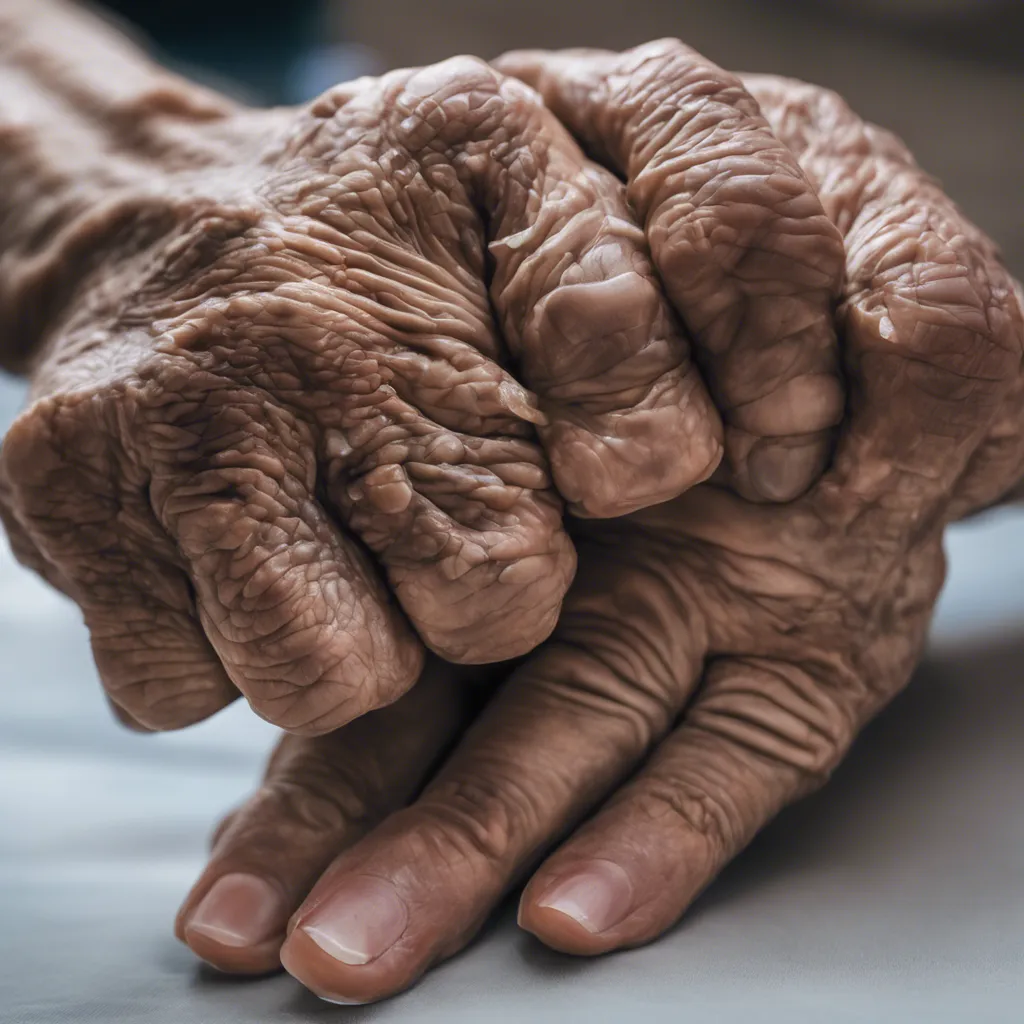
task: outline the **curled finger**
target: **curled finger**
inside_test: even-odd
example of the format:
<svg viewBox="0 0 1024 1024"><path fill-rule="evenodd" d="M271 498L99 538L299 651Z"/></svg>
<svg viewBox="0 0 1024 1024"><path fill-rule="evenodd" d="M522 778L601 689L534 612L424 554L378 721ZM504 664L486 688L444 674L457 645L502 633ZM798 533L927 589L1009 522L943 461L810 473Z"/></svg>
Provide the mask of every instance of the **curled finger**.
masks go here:
<svg viewBox="0 0 1024 1024"><path fill-rule="evenodd" d="M692 334L695 354L725 423L726 456L730 479L746 498L787 502L802 493L824 469L830 454L833 430L843 415L844 394L833 314L843 272L843 243L792 152L774 133L741 81L676 40L660 40L619 54L592 50L555 52L519 51L503 55L495 65L537 88L553 111L593 155L625 177L628 197L645 227L653 258L672 302Z"/></svg>

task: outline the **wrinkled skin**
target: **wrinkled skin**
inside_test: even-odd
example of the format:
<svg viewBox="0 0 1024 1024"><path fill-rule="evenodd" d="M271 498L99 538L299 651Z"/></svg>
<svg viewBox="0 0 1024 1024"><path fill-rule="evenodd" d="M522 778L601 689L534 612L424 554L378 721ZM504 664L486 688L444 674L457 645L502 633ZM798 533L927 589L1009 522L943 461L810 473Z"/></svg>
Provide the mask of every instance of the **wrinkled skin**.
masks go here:
<svg viewBox="0 0 1024 1024"><path fill-rule="evenodd" d="M330 737L282 739L259 792L220 826L209 864L178 915L178 933L199 955L225 969L252 972L283 965L308 987L332 1000L363 1002L398 991L468 942L503 893L532 871L520 904L520 925L556 949L589 955L649 941L670 926L731 857L784 805L823 784L865 722L904 686L918 660L944 571L942 536L946 523L1007 496L1024 474L1023 344L1019 294L993 249L890 134L863 123L831 92L786 80L751 76L745 83L811 178L848 248L843 298L838 315L852 397L831 469L805 496L787 506L758 505L714 484L617 521L580 523L574 528L581 568L552 639L505 682L416 800L408 804L464 721L455 709L467 690L454 671L434 662L410 696ZM518 54L500 64L540 88L553 110L576 132L577 83L610 76L618 87L603 93L602 125L618 120L629 86L614 77L627 56Z"/></svg>
<svg viewBox="0 0 1024 1024"><path fill-rule="evenodd" d="M844 402L831 311L842 273L842 242L792 156L772 134L739 82L703 61L693 79L674 82L674 102L700 112L684 125L643 118L621 126L615 146L630 162L630 199L647 217L649 242L632 221L624 187L612 173L588 161L532 90L468 57L341 86L299 111L252 112L214 105L189 122L187 149L164 141L148 159L167 170L149 189L122 195L79 228L78 248L101 248L33 369L34 403L9 431L0 458L0 506L17 555L80 603L107 693L124 719L147 729L175 728L205 718L242 692L260 715L297 734L321 734L401 695L422 669L421 642L456 663L496 661L528 652L550 633L576 564L555 491L582 517L620 514L666 500L709 476L728 453L720 475L753 500L786 500L804 491L824 466ZM692 329L695 360L678 316ZM668 281L670 308L654 268Z"/></svg>

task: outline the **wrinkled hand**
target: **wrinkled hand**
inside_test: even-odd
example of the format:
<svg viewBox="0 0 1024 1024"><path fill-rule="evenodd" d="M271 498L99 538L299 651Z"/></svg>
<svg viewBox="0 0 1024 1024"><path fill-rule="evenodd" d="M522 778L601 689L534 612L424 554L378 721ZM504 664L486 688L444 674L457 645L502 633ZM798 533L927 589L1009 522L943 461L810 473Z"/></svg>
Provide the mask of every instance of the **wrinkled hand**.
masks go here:
<svg viewBox="0 0 1024 1024"><path fill-rule="evenodd" d="M551 632L576 563L537 437L544 446L558 493L581 515L608 516L663 501L712 474L722 454L722 426L654 270L686 284L671 295L680 314L696 324L700 360L746 432L725 444L763 498L790 497L818 472L843 401L829 310L841 273L841 241L794 162L736 91L715 108L722 132L757 138L757 155L735 167L712 152L704 162L731 198L679 203L661 158L702 159L704 127L656 141L644 125L630 126L619 142L645 170L647 210L655 225L650 254L615 175L589 162L532 91L469 57L343 85L298 111L206 110L177 150L164 138L138 169L139 185L98 206L73 240L76 253L98 246L69 316L54 329L34 377L34 403L8 432L0 465L0 504L16 553L81 604L104 685L123 716L147 728L178 727L206 717L243 692L260 715L296 733L323 733L402 694L419 674L423 653L405 618L432 649L457 662L495 661L527 652ZM812 451L779 474L775 456L758 455L758 436L812 431ZM753 362L754 380L736 365L757 327L769 354ZM402 609L396 608L358 542L375 554Z"/></svg>
<svg viewBox="0 0 1024 1024"><path fill-rule="evenodd" d="M578 524L580 571L552 640L510 676L415 802L405 808L458 728L466 691L456 675L436 662L404 700L329 737L282 740L260 792L221 826L208 867L181 910L178 933L199 955L228 970L268 971L280 960L301 981L327 998L365 1002L399 990L468 942L503 893L533 870L520 903L520 924L556 949L589 955L649 941L670 926L731 857L784 805L822 784L865 722L904 686L918 660L944 571L942 536L946 523L1005 495L1024 472L1023 343L1019 299L993 248L889 134L861 122L833 93L777 78L749 78L745 82L809 175L847 243L847 273L839 316L852 398L831 470L807 495L785 507L750 503L724 487L702 486L675 500L617 521ZM530 57L514 64L576 128L566 102L577 72L611 82L591 124L622 124L632 88L614 72L618 57ZM544 860L543 853L596 808L596 813Z"/></svg>

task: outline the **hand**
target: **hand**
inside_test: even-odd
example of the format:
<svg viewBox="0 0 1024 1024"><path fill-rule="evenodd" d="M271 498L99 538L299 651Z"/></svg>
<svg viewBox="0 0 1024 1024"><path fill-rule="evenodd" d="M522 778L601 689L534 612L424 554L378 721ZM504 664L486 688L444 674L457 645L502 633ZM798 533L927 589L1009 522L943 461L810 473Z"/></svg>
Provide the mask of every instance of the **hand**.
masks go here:
<svg viewBox="0 0 1024 1024"><path fill-rule="evenodd" d="M340 86L300 111L251 112L208 104L178 124L164 85L136 105L168 108L119 191L80 215L73 244L98 248L63 315L54 319L34 375L34 403L8 432L0 465L0 505L17 554L81 604L102 681L124 717L146 728L180 727L213 713L242 692L261 716L298 734L323 733L403 693L422 667L419 638L453 662L494 661L524 653L549 634L573 574L574 556L535 436L544 444L556 488L578 514L606 517L667 499L712 473L722 453L721 424L654 272L690 282L673 295L679 313L698 326L699 360L730 410L726 446L741 486L765 499L793 497L821 470L843 401L830 308L841 275L841 241L794 161L736 90L707 114L722 133L749 141L753 154L733 163L714 148L703 161L704 125L658 141L658 160L701 161L718 189L696 208L677 202L654 159L650 169L651 254L613 174L589 163L531 90L469 58ZM641 127L622 142L642 166L650 140ZM392 603L359 541L375 555L402 609ZM798 434L799 449L775 446L779 434Z"/></svg>
<svg viewBox="0 0 1024 1024"><path fill-rule="evenodd" d="M520 925L557 949L589 955L649 941L671 926L724 865L784 805L822 784L865 722L903 687L919 657L943 574L942 533L947 522L1008 492L1024 471L1021 362L1024 344L1019 298L995 251L889 134L861 122L831 93L792 81L746 79L774 127L802 162L847 242L847 277L839 316L853 398L832 468L806 496L785 507L754 504L713 485L618 521L581 523L575 533L582 566L552 640L509 677L417 799L403 808L459 728L460 683L436 665L403 701L330 737L282 740L260 792L222 825L206 869L179 914L178 933L198 954L226 970L263 971L281 963L303 983L331 1000L364 1002L396 992L468 942L504 892L533 872L520 901ZM621 95L602 110L613 124ZM424 743L421 726L429 721L436 733Z"/></svg>

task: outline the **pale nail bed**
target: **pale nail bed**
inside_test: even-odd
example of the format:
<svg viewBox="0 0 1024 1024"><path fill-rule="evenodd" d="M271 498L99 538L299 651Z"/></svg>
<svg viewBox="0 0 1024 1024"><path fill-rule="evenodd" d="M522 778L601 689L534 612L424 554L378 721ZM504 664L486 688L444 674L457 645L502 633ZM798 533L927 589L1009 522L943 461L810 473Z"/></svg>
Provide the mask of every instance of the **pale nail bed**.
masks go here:
<svg viewBox="0 0 1024 1024"><path fill-rule="evenodd" d="M392 885L381 879L364 876L348 879L300 925L300 929L327 954L338 961L355 966L362 965L376 959L388 950L404 932L408 922L408 910Z"/></svg>
<svg viewBox="0 0 1024 1024"><path fill-rule="evenodd" d="M538 907L553 910L570 917L591 933L600 933L620 922L630 910L633 898L632 885L626 872L615 863L605 860L594 860L574 875L558 884L536 903Z"/></svg>
<svg viewBox="0 0 1024 1024"><path fill-rule="evenodd" d="M256 945L283 929L282 917L285 911L282 895L271 884L255 875L232 873L219 878L193 912L186 925L186 932L197 932L224 945L241 948Z"/></svg>

